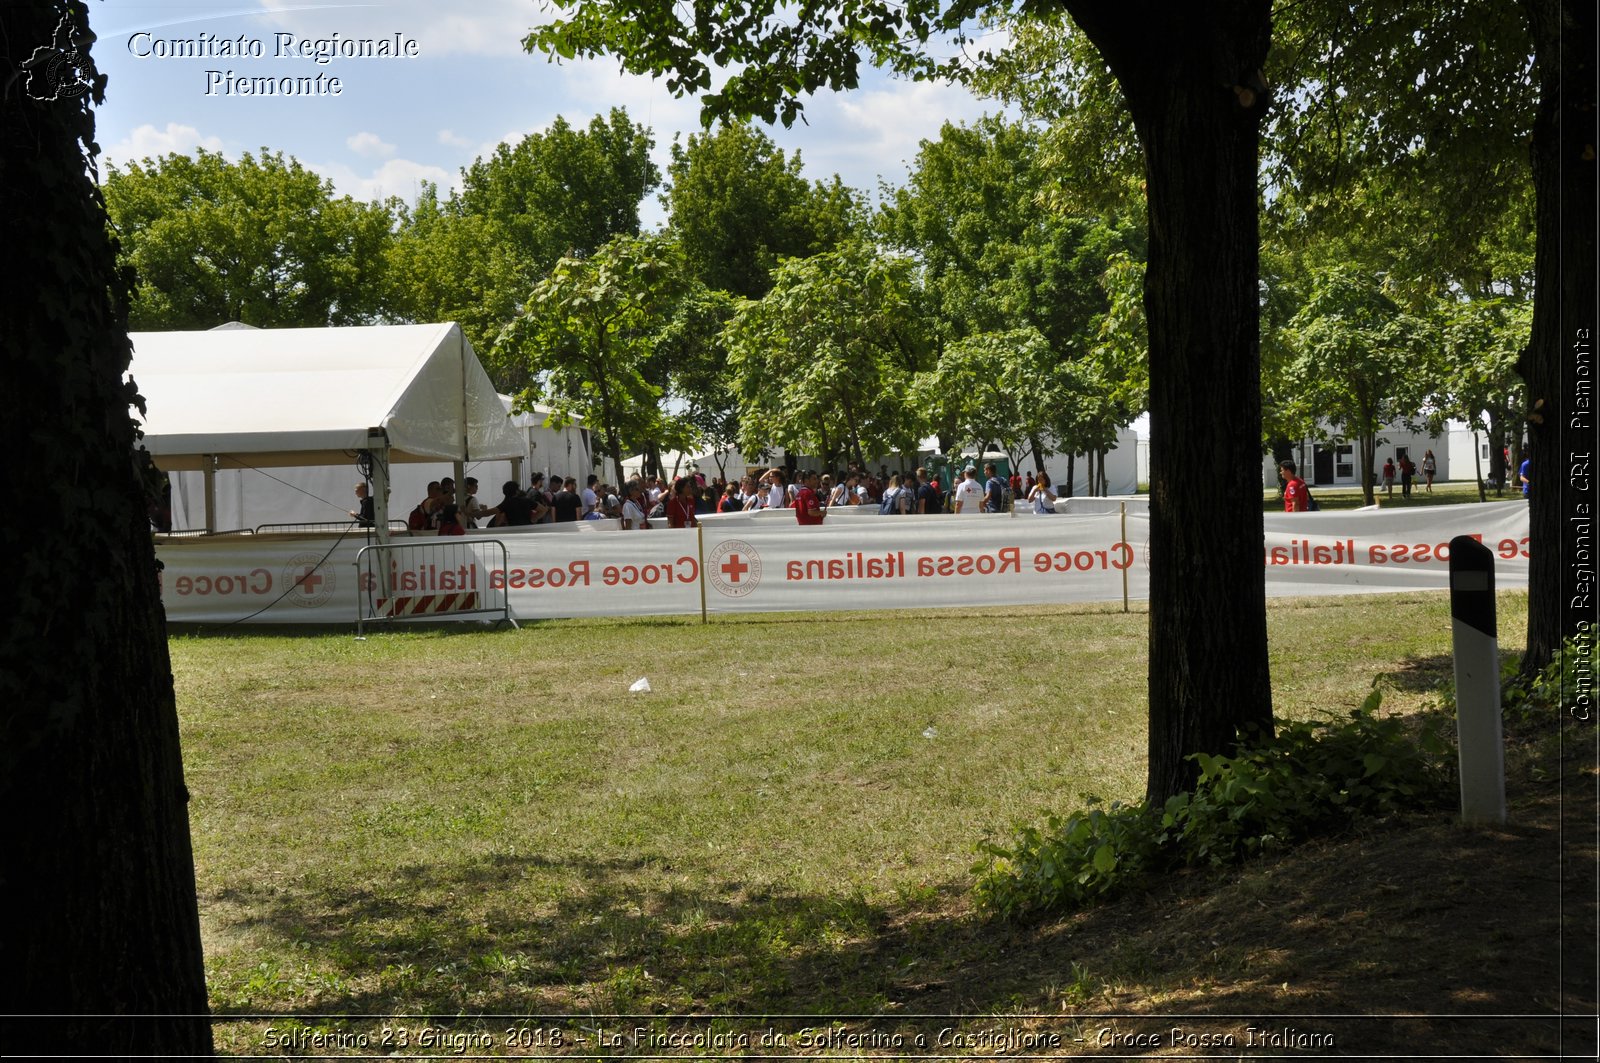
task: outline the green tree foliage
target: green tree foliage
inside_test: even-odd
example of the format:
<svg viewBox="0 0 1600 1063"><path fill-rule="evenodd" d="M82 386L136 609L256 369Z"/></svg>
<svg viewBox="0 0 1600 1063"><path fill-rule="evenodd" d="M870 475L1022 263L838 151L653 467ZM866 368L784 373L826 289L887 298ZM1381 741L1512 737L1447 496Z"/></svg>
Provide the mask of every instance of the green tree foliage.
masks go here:
<svg viewBox="0 0 1600 1063"><path fill-rule="evenodd" d="M975 88L1018 108L1027 121L1037 123L1041 168L1049 177L1039 190L1042 199L1060 213L1133 217L1142 221L1145 167L1139 140L1121 86L1098 48L1073 22L1065 7L997 10L993 13L994 27L1005 35L1006 47L999 51L978 51L970 79Z"/></svg>
<svg viewBox="0 0 1600 1063"><path fill-rule="evenodd" d="M435 188L426 185L416 207L403 215L390 255L390 301L395 315L417 321L455 320L478 352L492 350L502 330L518 313L533 288L562 257L587 257L613 237L639 235L639 204L659 183L660 173L648 156L654 141L646 129L629 121L625 111L614 109L606 116L596 116L581 130L559 116L547 130L501 146L462 171L462 189L442 202ZM512 361L491 364L497 388L514 391L529 386L525 364Z"/></svg>
<svg viewBox="0 0 1600 1063"><path fill-rule="evenodd" d="M624 109L613 108L607 117L595 116L585 129L577 129L559 115L546 131L526 136L515 145L501 144L488 159L480 158L462 172L462 188L450 206L455 213L490 219L504 236L529 286L561 258L591 255L613 237L639 235L639 204L658 186L661 174L649 157L654 138L646 128L630 121Z"/></svg>
<svg viewBox="0 0 1600 1063"><path fill-rule="evenodd" d="M503 326L514 317L529 289L511 243L492 217L457 212L438 200L436 187L425 183L416 206L402 215L401 225L388 250L389 308L395 316L412 321L456 321L476 351L488 353ZM524 387L528 381L512 375L496 382L502 388Z"/></svg>
<svg viewBox="0 0 1600 1063"><path fill-rule="evenodd" d="M971 127L944 124L937 141L924 141L905 185L898 187L879 214L879 228L890 245L918 258L929 300L944 338L951 340L1020 324L1000 287L1013 279L1019 250L1036 251L1045 226L1036 200L1041 173L1035 168L1036 136L1027 126L987 117Z"/></svg>
<svg viewBox="0 0 1600 1063"><path fill-rule="evenodd" d="M669 210L669 225L681 243L690 272L706 287L746 298L760 298L771 288L771 273L781 258L802 258L835 247L855 228L860 209L853 193L837 180L813 185L804 179L799 152L790 158L763 133L746 123L731 123L711 132L690 135L685 144L674 143L669 167L670 185L664 201Z"/></svg>
<svg viewBox="0 0 1600 1063"><path fill-rule="evenodd" d="M1143 298L1145 264L1126 252L1112 253L1098 281L1108 302L1105 312L1097 316L1097 327L1086 356L1071 363L1072 373L1070 400L1056 402L1052 408L1063 421L1049 427L1053 437L1068 442L1072 452L1088 454L1092 459L1090 470L1104 483L1106 452L1116 445L1118 432L1149 405L1148 333L1144 317ZM1091 493L1103 493L1094 476L1090 477Z"/></svg>
<svg viewBox="0 0 1600 1063"><path fill-rule="evenodd" d="M1378 431L1387 423L1420 415L1434 381L1438 363L1428 356L1432 346L1425 321L1403 311L1385 291L1378 279L1343 264L1315 271L1300 309L1291 323L1297 355L1288 372L1297 398L1320 419L1356 438L1365 504L1374 503L1372 477Z"/></svg>
<svg viewBox="0 0 1600 1063"><path fill-rule="evenodd" d="M1106 437L1142 411L1145 391L1142 268L1127 249L1142 249L1142 238L1124 222L1059 215L1046 198L1052 175L1043 168L1038 130L991 116L969 127L946 124L938 140L923 143L911 176L880 213L879 228L892 245L917 258L942 348L940 361L918 391L938 433L943 446L998 443L1017 457L1032 448L1040 461L1055 450L1083 453L1110 445ZM1000 384L1003 375L1013 396L1028 395L1009 423L976 430L987 416L959 413L959 394L974 395ZM986 365L989 380L978 381L973 373Z"/></svg>
<svg viewBox="0 0 1600 1063"><path fill-rule="evenodd" d="M384 258L394 220L392 204L365 203L333 195L332 184L278 153L245 154L236 163L200 148L194 157L177 154L109 169L103 194L121 249L121 260L134 268L138 281L129 321L135 329L198 329L236 320L259 327L310 327L367 323L382 312Z"/></svg>
<svg viewBox="0 0 1600 1063"><path fill-rule="evenodd" d="M732 374L728 371L728 354L723 334L741 301L728 293L693 285L678 305L677 311L660 336L656 352L667 368L671 395L682 403L682 418L693 431L695 444L711 451L719 465L719 474L725 475L723 452L739 444L739 401Z"/></svg>
<svg viewBox="0 0 1600 1063"><path fill-rule="evenodd" d="M1466 422L1474 431L1487 433L1492 457L1490 467L1477 469L1475 474L1480 483L1480 498L1485 497L1482 484L1486 476L1505 482L1506 471L1500 452L1506 438L1505 426L1517 424L1523 407L1523 384L1516 367L1528 340L1532 313L1532 301L1503 297L1443 301L1434 313L1442 360L1447 369L1433 398L1436 408L1435 422L1448 417Z"/></svg>
<svg viewBox="0 0 1600 1063"><path fill-rule="evenodd" d="M663 412L658 351L662 333L674 319L687 288L683 268L671 244L658 237L617 236L585 258L562 258L534 288L518 316L510 323L491 352L491 365L502 377L530 381L519 393L520 404L548 403L559 416L578 414L601 438L604 450L619 474L624 450L655 443L669 448L686 444L688 435L681 421Z"/></svg>
<svg viewBox="0 0 1600 1063"><path fill-rule="evenodd" d="M862 242L854 242L835 251L783 263L775 273L773 289L761 300L742 304L724 335L739 401L741 450L754 454L770 444L830 460L844 451L863 464L868 457L893 452L913 454L927 422L913 415L904 397L914 375L928 353L909 260L884 257Z"/></svg>
<svg viewBox="0 0 1600 1063"><path fill-rule="evenodd" d="M1273 120L1267 159L1268 178L1309 220L1327 232L1358 232L1386 244L1398 282L1477 289L1482 233L1511 200L1524 194L1532 180L1526 146L1534 120L1533 46L1523 14L1514 3L1457 4L1442 0L1410 0L1403 4L1354 6L1329 0L1311 0L1288 9L1277 24L1270 74L1287 87Z"/></svg>
<svg viewBox="0 0 1600 1063"><path fill-rule="evenodd" d="M979 332L947 343L930 369L916 374L907 395L912 406L933 425L943 426L951 436L951 443L941 442L947 451L958 451L963 444L983 450L997 444L1015 454L1016 443L1038 437L1043 431L1042 415L1048 402L1047 385L1057 379L1046 339L1034 328L1024 328L1002 332Z"/></svg>

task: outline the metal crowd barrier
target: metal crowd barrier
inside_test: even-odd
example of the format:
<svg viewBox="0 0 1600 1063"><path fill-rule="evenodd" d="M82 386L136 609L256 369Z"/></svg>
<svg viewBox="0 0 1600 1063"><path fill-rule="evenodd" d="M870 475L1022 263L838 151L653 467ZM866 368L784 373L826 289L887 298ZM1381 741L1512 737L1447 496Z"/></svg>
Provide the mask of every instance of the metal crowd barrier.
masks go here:
<svg viewBox="0 0 1600 1063"><path fill-rule="evenodd" d="M509 599L504 577L508 567L506 543L496 539L451 536L413 542L367 545L356 556L358 599L357 634L361 636L367 624L407 620L492 618L517 626L509 611Z"/></svg>
<svg viewBox="0 0 1600 1063"><path fill-rule="evenodd" d="M272 523L257 525L254 530L256 534L282 533L298 533L339 532L353 527L362 530L367 530L352 518L340 521L285 523ZM407 521L397 519L387 522L390 532L408 532Z"/></svg>
<svg viewBox="0 0 1600 1063"><path fill-rule="evenodd" d="M232 536L243 536L255 534L251 528L226 529L214 531L202 528L191 529L175 529L165 532L155 531L155 535L165 538L210 538Z"/></svg>

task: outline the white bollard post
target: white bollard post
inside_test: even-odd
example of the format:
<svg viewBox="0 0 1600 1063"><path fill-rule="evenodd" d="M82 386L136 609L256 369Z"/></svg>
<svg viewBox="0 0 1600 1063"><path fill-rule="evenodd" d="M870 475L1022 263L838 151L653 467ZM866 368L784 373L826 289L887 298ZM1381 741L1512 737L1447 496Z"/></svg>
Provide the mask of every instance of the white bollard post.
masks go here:
<svg viewBox="0 0 1600 1063"><path fill-rule="evenodd" d="M1450 542L1450 577L1455 685L1458 721L1458 746L1462 821L1469 824L1504 823L1506 819L1499 667L1493 572L1493 552L1470 536L1457 536Z"/></svg>

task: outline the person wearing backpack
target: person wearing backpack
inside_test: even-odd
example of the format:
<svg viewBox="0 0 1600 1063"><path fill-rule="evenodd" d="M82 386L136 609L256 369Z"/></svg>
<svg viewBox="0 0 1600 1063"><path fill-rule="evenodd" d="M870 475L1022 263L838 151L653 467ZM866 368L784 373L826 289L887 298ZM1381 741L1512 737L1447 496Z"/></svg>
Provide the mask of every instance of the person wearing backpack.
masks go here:
<svg viewBox="0 0 1600 1063"><path fill-rule="evenodd" d="M440 481L430 481L427 486L427 496L413 508L407 518L408 530L413 531L433 530L437 527L438 514L443 504L443 494Z"/></svg>
<svg viewBox="0 0 1600 1063"><path fill-rule="evenodd" d="M1285 482L1283 496L1285 513L1306 512L1313 508L1309 490L1304 480L1298 475L1296 464L1291 460L1285 460L1280 463Z"/></svg>
<svg viewBox="0 0 1600 1063"><path fill-rule="evenodd" d="M880 515L901 515L909 512L908 500L906 490L901 483L901 478L897 473L890 477L888 486L883 492L878 511Z"/></svg>

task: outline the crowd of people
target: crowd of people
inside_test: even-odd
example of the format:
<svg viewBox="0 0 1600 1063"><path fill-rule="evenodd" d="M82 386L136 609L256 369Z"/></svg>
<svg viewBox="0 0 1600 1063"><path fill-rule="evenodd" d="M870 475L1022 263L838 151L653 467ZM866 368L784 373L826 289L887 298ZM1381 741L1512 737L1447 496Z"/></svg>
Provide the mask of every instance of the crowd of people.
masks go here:
<svg viewBox="0 0 1600 1063"><path fill-rule="evenodd" d="M586 520L616 520L624 530L694 527L702 515L772 509L794 510L799 524L818 524L831 507L874 507L884 515L1009 513L1019 498L1035 513L1053 513L1056 496L1047 473L1002 476L993 463L985 464L981 481L976 467L969 464L949 486L922 467L903 473L883 468L876 474L854 465L837 474L797 473L777 466L736 479L708 478L698 471L667 481L665 477L634 475L617 488L590 474L581 488L576 478L534 474L527 488L511 480L502 485L502 497L491 506L480 499L477 479L466 476L459 486L448 476L428 484L426 497L414 506L406 518L410 530L460 536L469 528L515 527ZM359 505L349 513L361 526L372 526L373 506L365 481L355 485Z"/></svg>

